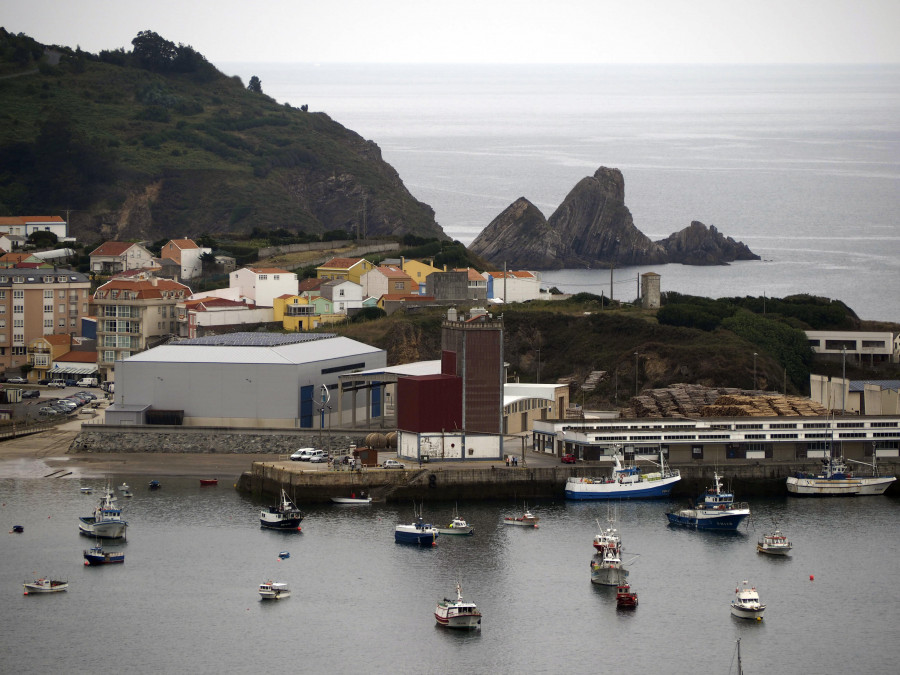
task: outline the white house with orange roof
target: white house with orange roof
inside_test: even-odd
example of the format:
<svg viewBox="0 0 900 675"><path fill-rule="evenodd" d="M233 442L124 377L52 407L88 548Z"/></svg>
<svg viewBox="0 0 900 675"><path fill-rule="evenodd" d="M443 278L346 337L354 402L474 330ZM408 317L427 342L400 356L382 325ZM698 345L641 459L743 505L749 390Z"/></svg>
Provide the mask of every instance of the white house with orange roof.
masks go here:
<svg viewBox="0 0 900 675"><path fill-rule="evenodd" d="M42 231L54 232L59 240L69 240L66 221L58 216L13 216L11 217L0 217L0 232L10 235L15 235L27 237L35 232Z"/></svg>
<svg viewBox="0 0 900 675"><path fill-rule="evenodd" d="M179 330L178 334L182 337L193 338L203 336L208 329L229 326L242 326L252 324L270 323L275 321L273 307L260 307L243 300L234 300L218 297L193 298L193 297L176 304L176 318Z"/></svg>
<svg viewBox="0 0 900 675"><path fill-rule="evenodd" d="M202 272L202 266L201 257L212 252L212 249L198 246L192 239L173 239L166 243L161 249L160 257L174 261L181 266L180 279L192 279L200 276Z"/></svg>
<svg viewBox="0 0 900 675"><path fill-rule="evenodd" d="M317 268L317 278L320 278L329 280L342 279L351 281L357 284L361 284L361 279L362 275L373 269L374 265L363 258L333 258Z"/></svg>
<svg viewBox="0 0 900 675"><path fill-rule="evenodd" d="M363 297L373 297L377 299L384 295L390 294L395 295L409 295L419 292L419 285L399 267L390 265L383 265L373 269L361 276L360 284L362 288Z"/></svg>
<svg viewBox="0 0 900 675"><path fill-rule="evenodd" d="M233 289L239 289L240 296L252 300L256 305L272 307L274 299L285 294L296 295L298 291L298 280L296 274L279 268L245 267L229 273L229 286Z"/></svg>
<svg viewBox="0 0 900 675"><path fill-rule="evenodd" d="M151 268L156 266L151 252L139 243L116 241L106 241L90 253L90 269L92 273L102 275L111 275L129 270L138 270Z"/></svg>
<svg viewBox="0 0 900 675"><path fill-rule="evenodd" d="M485 273L487 280L487 298L497 300L501 302L523 302L540 298L540 285L541 279L539 273L528 271L490 271Z"/></svg>

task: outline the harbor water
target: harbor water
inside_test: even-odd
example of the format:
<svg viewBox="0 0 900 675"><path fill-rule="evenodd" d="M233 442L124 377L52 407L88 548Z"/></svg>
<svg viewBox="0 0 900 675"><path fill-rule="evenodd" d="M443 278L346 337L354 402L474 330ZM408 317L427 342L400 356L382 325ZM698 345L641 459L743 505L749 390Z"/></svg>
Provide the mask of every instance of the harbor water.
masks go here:
<svg viewBox="0 0 900 675"><path fill-rule="evenodd" d="M197 478L165 478L161 490L149 491L146 476L113 475L110 484L130 483L134 498L118 498L129 524L127 543L103 545L127 552L124 565L84 567L81 552L93 542L78 534L78 517L90 513L106 481L97 479L9 478L0 480L4 541L0 549L0 586L4 599L4 626L0 636L4 673L72 672L94 666L122 673L192 672L436 673L450 671L469 673L658 673L735 672L734 645L740 637L745 672L812 673L895 673L899 657L900 593L895 582L900 499L887 496L841 500L789 498L751 501L752 517L736 534L705 533L669 527L664 512L680 504L663 500L613 504L545 500L527 504L540 519L538 530L502 525L503 516L521 515L522 502L424 503L425 520L449 522L455 507L476 529L474 537L440 537L437 546L422 548L394 543L394 525L414 519L414 504L320 505L307 507L301 533L260 530L258 516L262 504L236 492L225 479L215 487L201 487ZM632 586L639 596L639 607L629 611L616 609L615 589L590 584L591 539L611 516L621 534ZM485 618L480 632L454 632L434 624L436 602L452 595L459 579L465 599L477 603ZM737 585L745 579L756 586L767 609L762 623L732 618L729 605ZM783 559L759 555L754 548L759 535L778 526L794 544L793 554ZM22 582L45 574L70 581L67 593L24 597ZM256 587L267 579L291 584L292 598L276 602L261 602ZM22 534L5 533L16 523L25 526ZM94 487L92 496L79 493L87 485Z"/></svg>

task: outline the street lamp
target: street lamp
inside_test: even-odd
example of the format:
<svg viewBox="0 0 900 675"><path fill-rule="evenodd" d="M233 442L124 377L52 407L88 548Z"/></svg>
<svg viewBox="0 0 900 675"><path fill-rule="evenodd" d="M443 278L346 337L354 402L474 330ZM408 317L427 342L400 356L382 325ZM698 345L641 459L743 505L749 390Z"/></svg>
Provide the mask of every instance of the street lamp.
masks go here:
<svg viewBox="0 0 900 675"><path fill-rule="evenodd" d="M541 363L540 358L541 349L542 348L538 347L536 348L537 354L537 375L536 377L538 385L540 382L540 367Z"/></svg>
<svg viewBox="0 0 900 675"><path fill-rule="evenodd" d="M756 365L758 353L753 353L753 386L754 392L757 388Z"/></svg>

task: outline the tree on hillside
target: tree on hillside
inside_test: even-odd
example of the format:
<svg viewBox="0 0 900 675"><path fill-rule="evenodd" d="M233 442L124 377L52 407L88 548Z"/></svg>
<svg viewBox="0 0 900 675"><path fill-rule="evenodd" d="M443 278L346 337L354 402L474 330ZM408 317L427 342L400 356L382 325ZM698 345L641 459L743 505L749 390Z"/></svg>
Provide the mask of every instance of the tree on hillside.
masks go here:
<svg viewBox="0 0 900 675"><path fill-rule="evenodd" d="M254 75L250 78L247 89L254 93L261 94L263 93L262 89L261 82L258 76Z"/></svg>
<svg viewBox="0 0 900 675"><path fill-rule="evenodd" d="M38 230L31 233L28 237L27 242L31 245L41 249L55 247L58 243L58 236L54 233L50 231L42 231Z"/></svg>
<svg viewBox="0 0 900 675"><path fill-rule="evenodd" d="M152 71L162 72L168 70L176 56L176 47L174 43L163 38L153 31L140 31L132 41L133 53L138 65Z"/></svg>

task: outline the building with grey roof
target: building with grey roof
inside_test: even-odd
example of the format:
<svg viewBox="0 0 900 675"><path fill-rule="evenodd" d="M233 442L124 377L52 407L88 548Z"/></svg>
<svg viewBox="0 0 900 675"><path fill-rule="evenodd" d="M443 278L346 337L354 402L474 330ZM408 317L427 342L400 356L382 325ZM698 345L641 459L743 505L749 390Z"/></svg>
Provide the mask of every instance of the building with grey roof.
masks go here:
<svg viewBox="0 0 900 675"><path fill-rule="evenodd" d="M185 425L202 426L317 429L341 426L341 413L345 423L368 417L366 410L356 411L350 394L338 401L338 379L343 374L385 367L387 352L353 340L328 334L292 334L234 333L174 342L148 350L116 363L115 403L106 412L106 424L180 423Z"/></svg>

